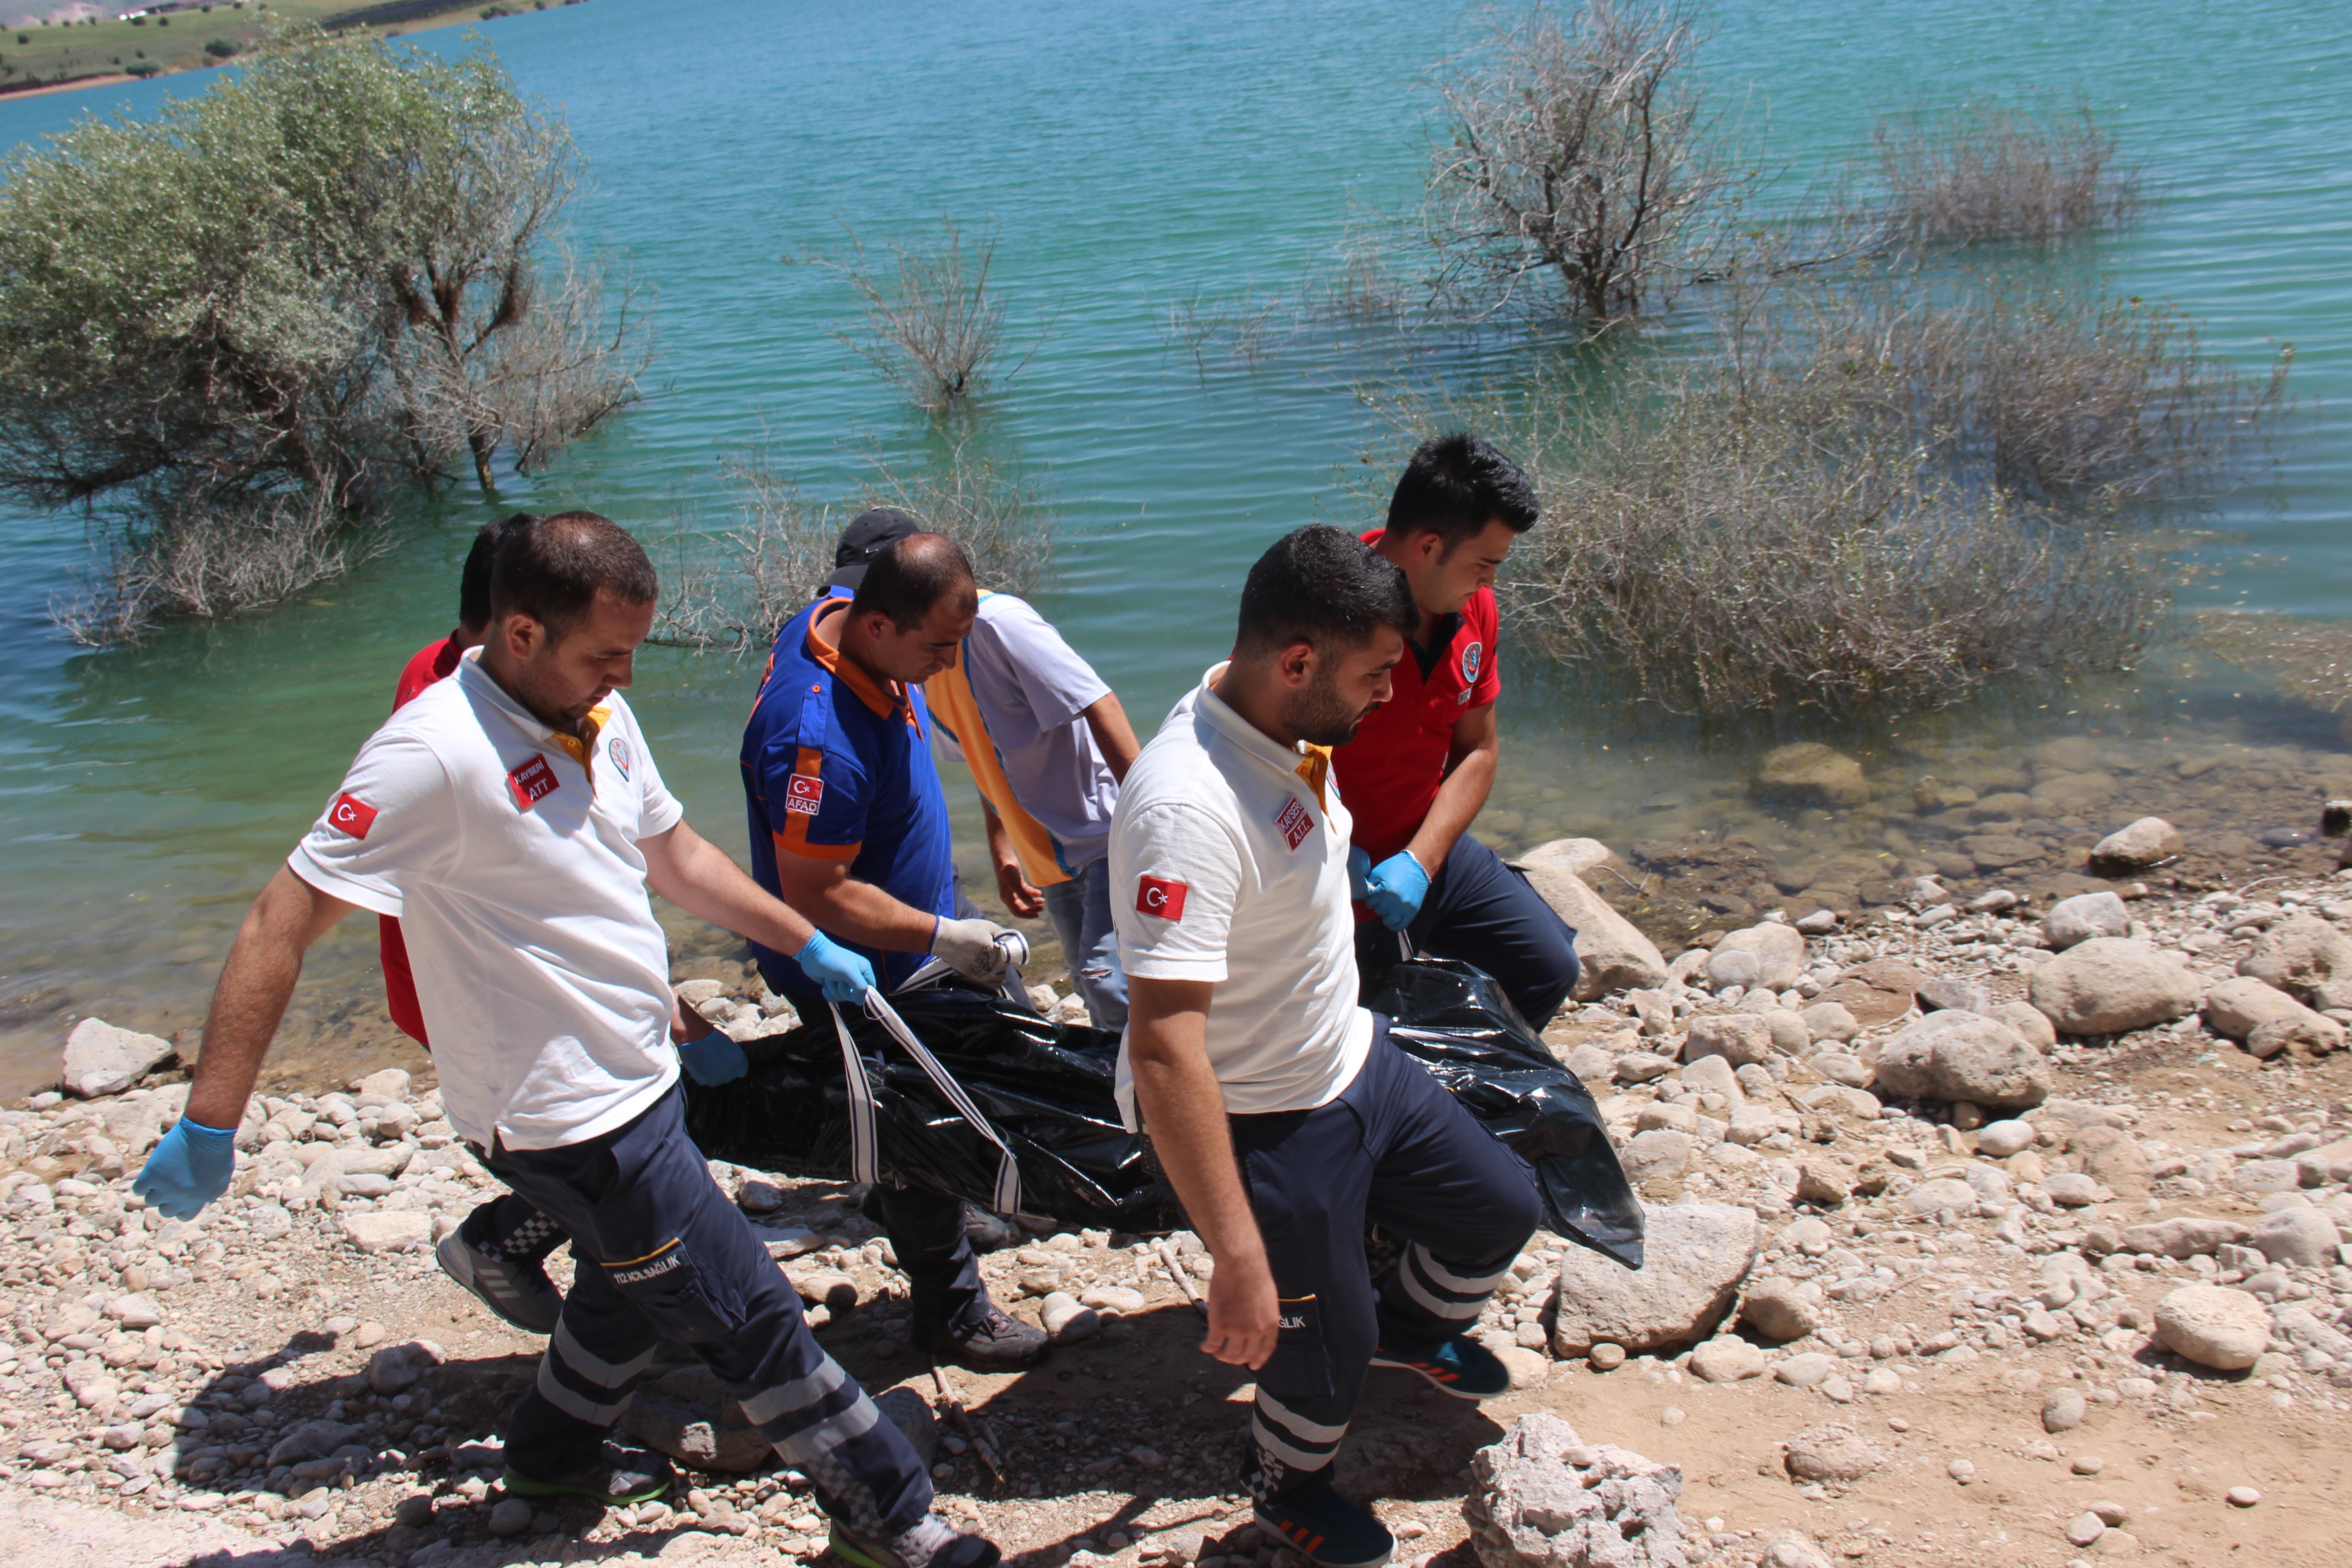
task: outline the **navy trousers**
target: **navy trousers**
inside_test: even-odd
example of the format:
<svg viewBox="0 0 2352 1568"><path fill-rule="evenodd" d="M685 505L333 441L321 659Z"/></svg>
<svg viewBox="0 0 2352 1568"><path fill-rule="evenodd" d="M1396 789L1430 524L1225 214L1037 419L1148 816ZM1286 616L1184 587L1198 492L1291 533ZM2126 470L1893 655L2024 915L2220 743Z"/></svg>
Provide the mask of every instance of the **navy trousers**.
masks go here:
<svg viewBox="0 0 2352 1568"><path fill-rule="evenodd" d="M934 1499L929 1478L911 1444L817 1342L803 1319L797 1293L715 1181L683 1126L681 1092L673 1091L628 1124L581 1143L543 1151L490 1150L488 1168L572 1237L576 1276L536 1379L509 1422L507 1454L522 1475L552 1479L592 1462L608 1431L624 1412L662 1338L689 1345L787 1462L811 1477L824 1510L859 1535L898 1535L921 1521Z"/></svg>
<svg viewBox="0 0 2352 1568"><path fill-rule="evenodd" d="M1530 885L1489 848L1465 832L1435 874L1420 910L1405 933L1414 952L1469 963L1496 979L1523 1017L1536 1029L1542 1029L1571 994L1580 972L1574 946L1575 933ZM1357 932L1358 966L1366 984L1405 954L1399 934L1376 919L1360 923Z"/></svg>
<svg viewBox="0 0 2352 1568"><path fill-rule="evenodd" d="M1323 1483L1355 1411L1373 1352L1424 1352L1469 1329L1541 1219L1541 1201L1533 1172L1388 1037L1386 1018L1378 1016L1368 1060L1346 1091L1317 1110L1229 1118L1233 1140L1280 1299L1278 1347L1259 1374L1252 1429L1259 1464L1254 1485L1260 1501ZM1398 1266L1376 1294L1364 1245L1368 1223L1405 1243Z"/></svg>

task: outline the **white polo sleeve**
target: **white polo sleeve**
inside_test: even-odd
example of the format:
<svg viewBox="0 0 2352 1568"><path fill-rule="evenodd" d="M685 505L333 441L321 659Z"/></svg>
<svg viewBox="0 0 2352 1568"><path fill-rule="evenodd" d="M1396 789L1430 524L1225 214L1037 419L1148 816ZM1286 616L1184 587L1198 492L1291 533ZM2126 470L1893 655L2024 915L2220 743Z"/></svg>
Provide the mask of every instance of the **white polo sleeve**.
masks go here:
<svg viewBox="0 0 2352 1568"><path fill-rule="evenodd" d="M425 742L411 736L380 732L364 745L315 825L287 861L297 876L318 890L379 914L400 917L406 888L440 879L457 864L462 847L456 790L440 758Z"/></svg>
<svg viewBox="0 0 2352 1568"><path fill-rule="evenodd" d="M1133 977L1220 983L1227 978L1227 941L1243 880L1244 851L1228 825L1209 811L1169 802L1144 807L1114 832L1111 857L1113 917L1124 972Z"/></svg>

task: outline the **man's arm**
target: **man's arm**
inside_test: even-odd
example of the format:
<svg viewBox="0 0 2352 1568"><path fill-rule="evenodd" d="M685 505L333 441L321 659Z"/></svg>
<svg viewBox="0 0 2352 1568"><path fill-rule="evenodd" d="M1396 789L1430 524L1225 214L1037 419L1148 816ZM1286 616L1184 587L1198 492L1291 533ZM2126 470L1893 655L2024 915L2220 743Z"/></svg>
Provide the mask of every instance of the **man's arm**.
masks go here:
<svg viewBox="0 0 2352 1568"><path fill-rule="evenodd" d="M779 852L775 858L782 900L797 910L806 910L819 927L835 937L887 952L924 952L930 950L938 918L907 905L877 886L849 878L846 862Z"/></svg>
<svg viewBox="0 0 2352 1568"><path fill-rule="evenodd" d="M184 1115L201 1127L233 1131L239 1126L260 1068L291 996L308 948L357 906L319 891L282 864L245 916L215 985Z"/></svg>
<svg viewBox="0 0 2352 1568"><path fill-rule="evenodd" d="M1256 1370L1264 1365L1276 1348L1278 1327L1276 1289L1231 1144L1223 1096L1206 1056L1205 1031L1213 984L1130 977L1127 1049L1137 1102L1159 1158L1192 1224L1216 1261L1208 1293L1209 1330L1202 1349L1223 1362Z"/></svg>
<svg viewBox="0 0 2352 1568"><path fill-rule="evenodd" d="M687 912L784 954L798 953L815 932L815 927L795 909L760 888L728 855L681 822L666 831L637 842L647 864L646 879L653 890Z"/></svg>
<svg viewBox="0 0 2352 1568"><path fill-rule="evenodd" d="M1081 711L1116 781L1123 784L1141 748L1116 693L1106 691L1104 695Z"/></svg>
<svg viewBox="0 0 2352 1568"><path fill-rule="evenodd" d="M1042 891L1026 881L1019 857L1003 820L992 803L982 796L988 848L999 892L1010 913L1024 919L1034 919L1045 910Z"/></svg>
<svg viewBox="0 0 2352 1568"><path fill-rule="evenodd" d="M1407 848L1424 871L1433 879L1442 868L1459 837L1467 830L1486 802L1496 776L1499 756L1499 732L1492 703L1465 710L1454 725L1447 773L1432 805Z"/></svg>

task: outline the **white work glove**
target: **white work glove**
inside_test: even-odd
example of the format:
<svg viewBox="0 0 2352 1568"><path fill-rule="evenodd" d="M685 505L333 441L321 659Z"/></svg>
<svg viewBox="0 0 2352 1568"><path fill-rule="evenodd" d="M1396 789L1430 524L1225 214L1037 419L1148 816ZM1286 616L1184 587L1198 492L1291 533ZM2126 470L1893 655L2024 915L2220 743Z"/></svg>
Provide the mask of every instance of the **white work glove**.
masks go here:
<svg viewBox="0 0 2352 1568"><path fill-rule="evenodd" d="M1000 943L999 937L1018 937L1016 933L983 919L952 920L939 918L929 952L971 980L992 985L1003 981L1012 957L1006 946Z"/></svg>

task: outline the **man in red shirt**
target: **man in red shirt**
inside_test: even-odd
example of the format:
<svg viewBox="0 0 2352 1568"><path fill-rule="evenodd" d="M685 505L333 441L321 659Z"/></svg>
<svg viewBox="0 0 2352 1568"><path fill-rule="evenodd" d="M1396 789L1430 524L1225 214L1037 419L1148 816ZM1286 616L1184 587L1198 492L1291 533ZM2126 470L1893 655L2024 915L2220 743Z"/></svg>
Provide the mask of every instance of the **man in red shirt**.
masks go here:
<svg viewBox="0 0 2352 1568"><path fill-rule="evenodd" d="M1535 524L1540 508L1520 468L1481 437L1463 432L1427 441L1413 454L1392 496L1386 528L1365 534L1366 542L1405 573L1423 620L1392 677L1393 693L1332 756L1333 766L1355 823L1352 837L1362 879L1358 932L1359 968L1367 982L1411 950L1466 962L1492 975L1528 1023L1540 1030L1572 992L1580 972L1573 933L1527 881L1466 831L1488 798L1498 762L1496 572L1518 536Z"/></svg>

